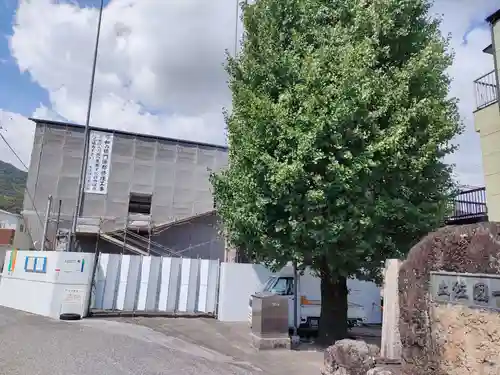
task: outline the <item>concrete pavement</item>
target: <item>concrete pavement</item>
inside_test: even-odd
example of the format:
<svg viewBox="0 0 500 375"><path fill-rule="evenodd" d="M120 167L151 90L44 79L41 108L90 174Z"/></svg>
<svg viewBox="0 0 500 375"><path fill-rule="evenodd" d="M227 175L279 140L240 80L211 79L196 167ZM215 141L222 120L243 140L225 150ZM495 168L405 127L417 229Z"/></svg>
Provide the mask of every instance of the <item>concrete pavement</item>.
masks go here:
<svg viewBox="0 0 500 375"><path fill-rule="evenodd" d="M76 322L63 322L0 307L0 375L93 375L97 374L116 375L160 375L196 374L245 375L262 374L289 375L320 372L322 353L295 352L287 351L264 353L253 352L245 346L247 339L229 327L221 325L204 333L193 328L205 325L218 324L219 322L195 319L187 320L151 318L148 324L140 324L136 321L125 322L121 321L89 319ZM148 326L156 319L156 327ZM225 343L218 346L212 342ZM190 325L191 330L183 330Z"/></svg>
<svg viewBox="0 0 500 375"><path fill-rule="evenodd" d="M247 323L223 323L214 319L200 318L180 318L170 319L150 317L137 317L135 318L119 318L119 322L125 322L149 328L168 337L174 338L180 342L187 343L221 354L241 365L245 364L254 370L267 375L290 375L319 374L323 363L323 350L317 350L314 346L305 344L300 347L298 351L283 350L267 351L257 351L251 347L250 329Z"/></svg>

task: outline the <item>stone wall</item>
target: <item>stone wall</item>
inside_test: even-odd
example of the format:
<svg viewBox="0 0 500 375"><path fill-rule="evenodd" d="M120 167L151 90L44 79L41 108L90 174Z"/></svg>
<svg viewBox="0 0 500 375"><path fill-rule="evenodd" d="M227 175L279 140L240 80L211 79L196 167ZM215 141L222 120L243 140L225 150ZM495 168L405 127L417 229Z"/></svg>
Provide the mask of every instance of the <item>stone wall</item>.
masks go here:
<svg viewBox="0 0 500 375"><path fill-rule="evenodd" d="M441 349L439 367L440 372L444 374L465 375L498 375L500 371L500 316L499 312L468 308L467 306L434 304L431 308L432 333L433 339Z"/></svg>
<svg viewBox="0 0 500 375"><path fill-rule="evenodd" d="M461 306L455 291L455 284L447 290L449 301L435 301L431 295L431 271L444 271L463 274L479 274L496 275L500 274L500 248L499 223L483 223L456 227L446 227L428 235L422 241L412 248L399 273L399 293L400 315L399 328L402 346L403 372L408 375L422 375L475 374L479 375L500 374L500 348L498 338L498 332L500 320L499 313L493 310L491 304L488 308L475 306Z"/></svg>

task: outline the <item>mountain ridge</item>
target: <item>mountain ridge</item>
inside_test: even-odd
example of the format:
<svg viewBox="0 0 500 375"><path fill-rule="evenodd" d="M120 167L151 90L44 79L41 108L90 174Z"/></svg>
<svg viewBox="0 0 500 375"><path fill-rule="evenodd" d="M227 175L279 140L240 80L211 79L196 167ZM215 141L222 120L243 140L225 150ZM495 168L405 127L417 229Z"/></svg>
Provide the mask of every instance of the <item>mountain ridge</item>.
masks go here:
<svg viewBox="0 0 500 375"><path fill-rule="evenodd" d="M0 209L14 213L18 213L22 212L24 195L28 173L19 169L11 164L0 160Z"/></svg>

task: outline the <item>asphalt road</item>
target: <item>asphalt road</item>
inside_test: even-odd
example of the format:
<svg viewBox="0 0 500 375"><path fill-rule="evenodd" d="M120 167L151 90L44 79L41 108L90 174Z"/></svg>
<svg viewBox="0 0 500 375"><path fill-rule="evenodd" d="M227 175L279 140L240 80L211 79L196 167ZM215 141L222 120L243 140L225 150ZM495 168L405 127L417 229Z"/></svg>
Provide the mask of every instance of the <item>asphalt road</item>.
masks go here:
<svg viewBox="0 0 500 375"><path fill-rule="evenodd" d="M77 322L61 322L0 307L0 375L94 375L98 374L113 375L142 375L217 374L221 375L234 374L238 375L263 374L262 370L249 363L240 362L231 357L220 353L153 330L144 326L104 320L84 320Z"/></svg>

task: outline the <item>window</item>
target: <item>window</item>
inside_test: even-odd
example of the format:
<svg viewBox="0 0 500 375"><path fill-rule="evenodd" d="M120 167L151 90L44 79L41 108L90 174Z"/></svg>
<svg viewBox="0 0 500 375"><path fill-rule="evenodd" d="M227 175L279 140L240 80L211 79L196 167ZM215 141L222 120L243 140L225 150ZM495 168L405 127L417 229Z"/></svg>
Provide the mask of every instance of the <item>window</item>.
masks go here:
<svg viewBox="0 0 500 375"><path fill-rule="evenodd" d="M289 277L277 277L272 279L266 283L264 290L275 294L282 295L293 295L294 288L293 287L293 278ZM275 282L271 282L271 280L274 281Z"/></svg>
<svg viewBox="0 0 500 375"><path fill-rule="evenodd" d="M24 225L22 224L21 223L19 227L20 231L20 232L24 232Z"/></svg>
<svg viewBox="0 0 500 375"><path fill-rule="evenodd" d="M264 285L262 291L264 292L268 292L272 286L276 281L276 277L272 277L267 280L267 281Z"/></svg>
<svg viewBox="0 0 500 375"><path fill-rule="evenodd" d="M130 195L128 212L132 214L140 214L151 215L151 210L152 196L151 194L147 194L131 193Z"/></svg>

